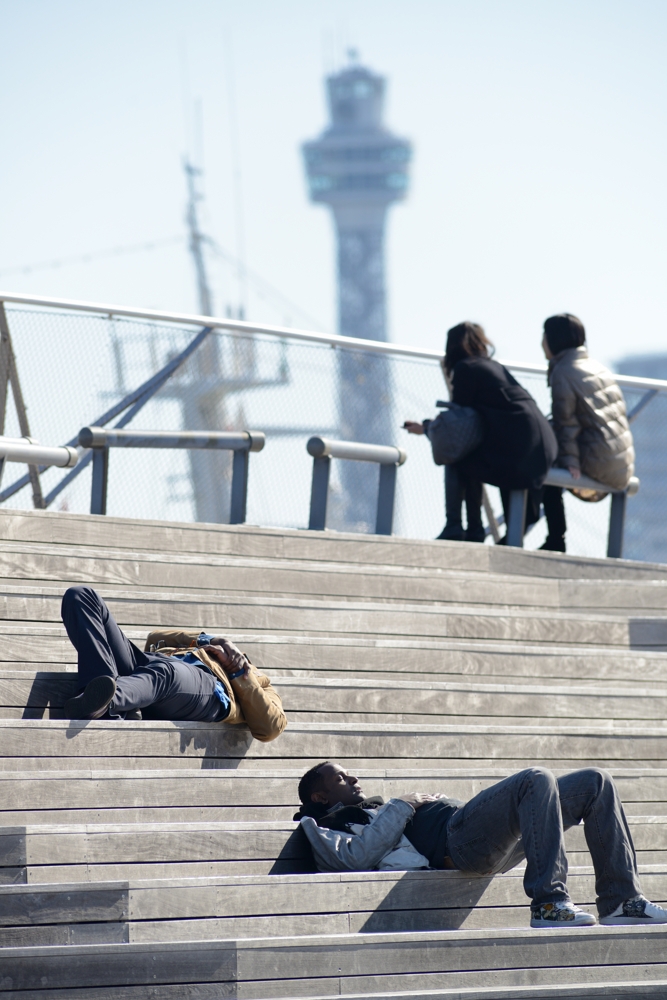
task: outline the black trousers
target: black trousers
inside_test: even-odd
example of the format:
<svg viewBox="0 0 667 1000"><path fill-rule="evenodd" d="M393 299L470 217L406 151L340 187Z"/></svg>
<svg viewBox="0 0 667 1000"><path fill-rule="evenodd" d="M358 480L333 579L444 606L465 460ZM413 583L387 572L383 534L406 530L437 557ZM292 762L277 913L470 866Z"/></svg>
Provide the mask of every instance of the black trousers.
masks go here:
<svg viewBox="0 0 667 1000"><path fill-rule="evenodd" d="M117 682L116 694L109 708L110 717L122 716L127 712L140 709L144 719L166 720L219 721L229 715L229 704L225 705L215 693L221 683L202 665L184 662L181 658L144 653L123 634L100 595L91 587L78 586L68 589L63 598L61 613L67 633L78 654L78 681L81 690L98 675L112 676Z"/></svg>
<svg viewBox="0 0 667 1000"><path fill-rule="evenodd" d="M548 530L548 537L558 539L564 538L566 531L566 522L563 495L563 489L555 486L544 486L542 500L544 507Z"/></svg>

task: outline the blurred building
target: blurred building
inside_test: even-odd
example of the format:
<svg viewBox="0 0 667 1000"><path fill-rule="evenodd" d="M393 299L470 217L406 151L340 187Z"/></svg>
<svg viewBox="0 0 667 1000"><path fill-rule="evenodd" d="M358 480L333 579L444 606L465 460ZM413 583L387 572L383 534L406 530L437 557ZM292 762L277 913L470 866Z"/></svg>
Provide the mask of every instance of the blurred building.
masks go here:
<svg viewBox="0 0 667 1000"><path fill-rule="evenodd" d="M409 142L393 135L382 123L386 79L355 63L326 79L330 124L318 139L303 145L310 199L331 207L337 234L338 328L341 335L386 342L385 225L388 206L406 196L411 148ZM343 439L382 444L395 444L397 436L392 407L391 362L383 356L370 353L342 351L339 358L339 430ZM340 469L344 494L336 527L366 531L374 528L378 470L363 463L345 462Z"/></svg>
<svg viewBox="0 0 667 1000"><path fill-rule="evenodd" d="M641 482L639 493L628 501L627 508L624 553L625 558L667 563L667 394L660 393L639 413L631 425L637 454L636 472ZM667 380L667 353L630 355L620 360L614 367L625 375ZM628 398L629 410L644 393L639 391L632 399Z"/></svg>

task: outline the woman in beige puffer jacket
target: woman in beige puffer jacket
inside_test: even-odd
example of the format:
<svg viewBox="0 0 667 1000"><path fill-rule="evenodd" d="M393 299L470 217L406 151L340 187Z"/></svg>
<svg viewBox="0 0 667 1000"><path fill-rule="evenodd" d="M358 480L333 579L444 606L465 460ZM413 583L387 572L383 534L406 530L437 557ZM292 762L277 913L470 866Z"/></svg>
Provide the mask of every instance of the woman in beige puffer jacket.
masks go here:
<svg viewBox="0 0 667 1000"><path fill-rule="evenodd" d="M570 314L561 314L545 320L542 346L549 362L548 381L552 391L552 423L559 445L557 464L569 470L575 479L583 474L613 489L625 489L633 475L635 455L622 392L610 371L589 357L585 345L585 330L580 320ZM542 549L564 552L566 527L562 488L545 486L543 499L548 527L548 535Z"/></svg>

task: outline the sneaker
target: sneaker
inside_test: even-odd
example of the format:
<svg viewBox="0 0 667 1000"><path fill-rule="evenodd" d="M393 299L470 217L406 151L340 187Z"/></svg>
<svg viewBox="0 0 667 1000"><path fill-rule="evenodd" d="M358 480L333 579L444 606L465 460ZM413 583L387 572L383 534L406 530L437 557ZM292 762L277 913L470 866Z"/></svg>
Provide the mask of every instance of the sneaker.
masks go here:
<svg viewBox="0 0 667 1000"><path fill-rule="evenodd" d="M102 675L93 679L80 694L66 701L64 705L64 712L65 718L76 720L91 720L101 718L106 712L116 692L116 682L111 676Z"/></svg>
<svg viewBox="0 0 667 1000"><path fill-rule="evenodd" d="M667 924L667 910L651 902L641 895L639 895L622 903L610 914L600 919L600 924L608 926L641 924L646 925Z"/></svg>
<svg viewBox="0 0 667 1000"><path fill-rule="evenodd" d="M530 927L535 928L547 928L592 926L598 923L593 915L582 910L570 901L546 903L537 906L531 906L531 920Z"/></svg>

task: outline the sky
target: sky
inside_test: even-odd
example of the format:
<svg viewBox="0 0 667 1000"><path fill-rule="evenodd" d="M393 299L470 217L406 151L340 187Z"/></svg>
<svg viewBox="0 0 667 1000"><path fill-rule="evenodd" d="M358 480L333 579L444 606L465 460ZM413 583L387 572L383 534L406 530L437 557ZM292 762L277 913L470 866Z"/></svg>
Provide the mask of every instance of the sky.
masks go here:
<svg viewBox="0 0 667 1000"><path fill-rule="evenodd" d="M579 315L586 325L591 353L608 364L628 353L667 350L667 204L664 193L667 174L667 4L660 0L199 0L0 0L0 109L2 153L0 160L0 289L11 291L178 311L198 311L193 269L184 240L186 188L182 165L186 154L203 167L202 226L230 258L239 259L265 282L243 281L222 257L209 255L210 276L217 313L244 303L251 320L336 331L334 235L328 209L308 203L300 145L325 127L324 73L345 65L347 48L355 47L363 64L388 78L386 123L415 144L410 193L405 203L391 209L387 235L388 334L393 342L440 350L448 327L466 318L482 322L503 360L538 362L543 318L564 309ZM154 249L101 257L96 252L149 243ZM33 266L51 260L64 262L54 269ZM89 262L66 263L88 253Z"/></svg>

